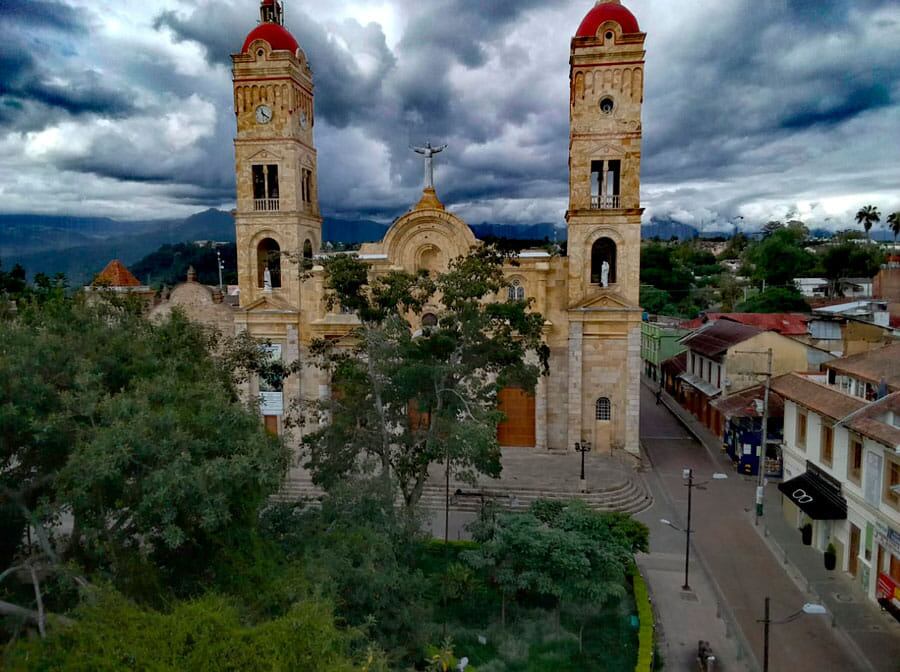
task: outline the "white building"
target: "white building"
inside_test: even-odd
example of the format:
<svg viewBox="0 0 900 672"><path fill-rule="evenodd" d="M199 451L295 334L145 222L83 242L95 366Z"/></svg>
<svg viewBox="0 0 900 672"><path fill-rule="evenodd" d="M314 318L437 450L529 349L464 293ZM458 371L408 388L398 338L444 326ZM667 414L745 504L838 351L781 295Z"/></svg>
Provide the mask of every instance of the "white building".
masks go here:
<svg viewBox="0 0 900 672"><path fill-rule="evenodd" d="M837 569L855 576L870 599L891 603L900 615L900 343L882 349L826 363L823 375L790 374L774 379L771 388L784 398L784 482L780 484L786 520L798 528L812 524L812 545L823 553L831 543L836 549Z"/></svg>

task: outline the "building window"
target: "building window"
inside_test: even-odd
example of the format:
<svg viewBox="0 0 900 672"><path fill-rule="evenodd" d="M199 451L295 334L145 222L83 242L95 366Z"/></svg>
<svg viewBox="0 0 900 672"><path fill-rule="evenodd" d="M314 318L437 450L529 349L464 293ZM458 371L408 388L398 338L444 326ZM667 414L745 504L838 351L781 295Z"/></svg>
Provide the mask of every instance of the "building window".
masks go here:
<svg viewBox="0 0 900 672"><path fill-rule="evenodd" d="M508 290L508 301L525 301L525 289L520 280L515 279L509 287Z"/></svg>
<svg viewBox="0 0 900 672"><path fill-rule="evenodd" d="M884 498L885 502L895 508L900 508L900 463L888 460L886 465L885 476L885 489Z"/></svg>
<svg viewBox="0 0 900 672"><path fill-rule="evenodd" d="M830 468L833 463L833 442L834 436L833 427L829 424L822 423L822 434L821 439L822 443L821 450L821 462Z"/></svg>
<svg viewBox="0 0 900 672"><path fill-rule="evenodd" d="M281 265L280 246L276 241L270 238L261 240L257 249L257 273L258 287L262 288L266 288L267 284L266 270L268 269L269 286L272 288L281 288Z"/></svg>
<svg viewBox="0 0 900 672"><path fill-rule="evenodd" d="M610 399L605 397L597 400L596 405L596 419L599 421L607 422L611 420L611 404Z"/></svg>
<svg viewBox="0 0 900 672"><path fill-rule="evenodd" d="M621 160L596 160L591 162L591 209L616 209L620 207L621 165Z"/></svg>
<svg viewBox="0 0 900 672"><path fill-rule="evenodd" d="M616 244L610 238L604 237L597 240L592 246L591 263L591 284L602 285L604 278L604 264L606 264L606 284L611 285L616 283L616 271L617 251Z"/></svg>
<svg viewBox="0 0 900 672"><path fill-rule="evenodd" d="M797 416L796 439L796 445L803 450L806 450L807 427L807 416L805 412L798 412Z"/></svg>
<svg viewBox="0 0 900 672"><path fill-rule="evenodd" d="M305 168L301 170L301 195L303 203L310 204L312 201L312 171Z"/></svg>
<svg viewBox="0 0 900 672"><path fill-rule="evenodd" d="M436 315L432 313L427 313L423 315L421 322L423 327L427 328L438 327L438 319Z"/></svg>
<svg viewBox="0 0 900 672"><path fill-rule="evenodd" d="M848 459L848 479L858 485L861 485L861 477L863 458L863 444L859 439L851 437L849 454Z"/></svg>
<svg viewBox="0 0 900 672"><path fill-rule="evenodd" d="M279 196L278 167L275 163L266 165L252 165L252 181L254 204L254 210L261 211L279 211Z"/></svg>
<svg viewBox="0 0 900 672"><path fill-rule="evenodd" d="M303 244L302 261L301 266L302 270L310 270L313 266L313 253L312 242L308 239L306 239Z"/></svg>

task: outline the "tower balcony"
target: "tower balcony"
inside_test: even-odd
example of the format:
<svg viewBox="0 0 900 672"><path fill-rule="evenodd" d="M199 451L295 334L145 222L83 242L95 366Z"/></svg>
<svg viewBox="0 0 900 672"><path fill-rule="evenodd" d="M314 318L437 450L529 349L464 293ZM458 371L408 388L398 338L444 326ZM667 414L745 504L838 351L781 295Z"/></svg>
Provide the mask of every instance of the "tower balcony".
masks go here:
<svg viewBox="0 0 900 672"><path fill-rule="evenodd" d="M591 209L598 209L602 210L609 209L619 209L621 205L620 195L593 195L591 198Z"/></svg>
<svg viewBox="0 0 900 672"><path fill-rule="evenodd" d="M254 199L254 210L263 212L280 211L280 203L279 199L266 198L262 199Z"/></svg>

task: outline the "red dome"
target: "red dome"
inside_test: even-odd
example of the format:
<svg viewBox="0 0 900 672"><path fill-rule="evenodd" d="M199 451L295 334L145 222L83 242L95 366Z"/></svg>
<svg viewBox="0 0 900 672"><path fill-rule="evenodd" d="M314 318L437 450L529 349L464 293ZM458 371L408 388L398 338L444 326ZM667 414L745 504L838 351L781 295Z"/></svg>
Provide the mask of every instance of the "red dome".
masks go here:
<svg viewBox="0 0 900 672"><path fill-rule="evenodd" d="M607 21L614 21L620 25L624 34L640 32L639 24L633 14L616 0L606 0L597 4L585 17L578 29L575 37L595 37L600 26Z"/></svg>
<svg viewBox="0 0 900 672"><path fill-rule="evenodd" d="M284 50L295 53L299 47L297 42L290 32L280 25L276 23L267 22L261 24L249 33L242 48L242 53L248 53L251 43L255 40L260 39L266 41L273 50Z"/></svg>

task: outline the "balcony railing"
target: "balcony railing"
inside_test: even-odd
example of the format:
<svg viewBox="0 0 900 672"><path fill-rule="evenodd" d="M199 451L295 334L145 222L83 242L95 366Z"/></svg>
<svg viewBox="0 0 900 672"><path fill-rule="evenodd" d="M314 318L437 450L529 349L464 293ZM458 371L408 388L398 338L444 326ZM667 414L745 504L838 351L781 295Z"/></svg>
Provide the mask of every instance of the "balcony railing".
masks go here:
<svg viewBox="0 0 900 672"><path fill-rule="evenodd" d="M274 199L268 198L266 199L254 199L254 211L279 211L279 199Z"/></svg>
<svg viewBox="0 0 900 672"><path fill-rule="evenodd" d="M591 205L592 209L616 209L620 208L620 195L613 195L595 196L597 195L591 197Z"/></svg>

